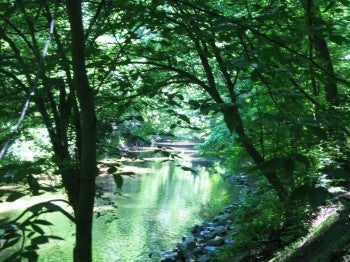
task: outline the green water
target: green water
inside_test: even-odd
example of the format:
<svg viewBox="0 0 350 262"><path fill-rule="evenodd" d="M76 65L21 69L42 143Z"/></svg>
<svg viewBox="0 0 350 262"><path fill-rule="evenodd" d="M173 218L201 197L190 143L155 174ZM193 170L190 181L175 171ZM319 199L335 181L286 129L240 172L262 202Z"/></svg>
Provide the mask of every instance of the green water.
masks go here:
<svg viewBox="0 0 350 262"><path fill-rule="evenodd" d="M197 176L184 171L174 162L155 162L147 164L148 173L132 177L126 177L121 191L116 189L112 176L98 177L98 183L103 189L103 197L108 198L104 200L99 198L96 202L96 217L94 221L93 236L93 261L100 262L106 261L110 262L117 261L123 262L144 261L159 261L161 250L171 250L180 240L182 235L186 234L195 224L213 217L237 197L234 189L225 185L219 175L211 175L203 169ZM74 246L74 225L63 216L58 214L47 214L43 218L50 221L55 225L46 227L46 233L63 237L66 241L55 241L42 245L39 251L39 261L52 262L72 261L72 250ZM119 207L114 209L111 204L115 204Z"/></svg>

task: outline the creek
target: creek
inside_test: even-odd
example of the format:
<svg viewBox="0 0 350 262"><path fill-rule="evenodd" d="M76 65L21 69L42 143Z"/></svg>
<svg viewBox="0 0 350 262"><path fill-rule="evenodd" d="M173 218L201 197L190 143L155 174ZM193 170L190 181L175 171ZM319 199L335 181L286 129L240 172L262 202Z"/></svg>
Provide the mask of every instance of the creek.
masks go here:
<svg viewBox="0 0 350 262"><path fill-rule="evenodd" d="M115 184L112 176L104 174L98 177L97 182L100 194L96 201L96 207L93 231L93 261L118 261L122 262L145 261L160 261L160 252L164 250L170 250L180 241L182 236L189 232L194 225L206 220L210 220L238 197L238 189L224 182L220 175L208 172L207 163L202 159L194 157L190 147L176 148L183 157L175 161L153 154L151 158L146 158L141 161L132 161L124 164L128 164L128 170L132 170L139 175L125 176L122 188L118 189ZM74 245L74 225L60 214L45 214L43 218L52 222L54 226L46 226L46 233L63 237L64 241L55 241L39 246L39 262L72 261L72 249ZM183 165L199 171L197 174L184 170Z"/></svg>

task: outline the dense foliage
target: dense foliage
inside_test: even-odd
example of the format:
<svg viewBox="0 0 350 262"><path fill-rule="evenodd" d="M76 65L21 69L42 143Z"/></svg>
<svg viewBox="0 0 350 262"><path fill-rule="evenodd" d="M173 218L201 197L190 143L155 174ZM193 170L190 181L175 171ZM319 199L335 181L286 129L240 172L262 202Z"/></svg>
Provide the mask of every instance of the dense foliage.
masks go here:
<svg viewBox="0 0 350 262"><path fill-rule="evenodd" d="M335 198L327 189L334 185L349 186L349 125L350 121L349 92L349 17L349 1L322 1L318 0L280 1L173 0L141 1L16 1L1 2L0 43L0 99L1 185L11 185L13 189L0 188L0 196L6 201L13 201L26 194L38 194L64 187L74 215L65 214L77 224L77 244L75 261L91 261L90 252L80 256L91 245L90 236L79 232L91 231L92 210L95 191L96 159L119 156L124 148L149 144L158 137L170 136L202 140L201 153L215 157L233 182L244 173L245 194L240 201L236 216L234 236L238 243L222 253L220 259L230 259L248 254L266 258L272 254L266 250L274 250L290 243L307 231L307 221L319 206ZM35 250L52 236L44 236L40 227L46 225L38 216L43 212L64 211L52 202L28 210L33 215L21 224L16 221L1 221L1 238L5 240L0 251L17 243L22 236L32 239L32 246L13 255L9 260L24 257L37 261ZM24 162L15 145L20 141L35 144L37 156ZM60 180L45 187L39 174L48 173L54 182L59 175ZM35 135L40 129L43 135ZM25 233L30 225L30 234Z"/></svg>

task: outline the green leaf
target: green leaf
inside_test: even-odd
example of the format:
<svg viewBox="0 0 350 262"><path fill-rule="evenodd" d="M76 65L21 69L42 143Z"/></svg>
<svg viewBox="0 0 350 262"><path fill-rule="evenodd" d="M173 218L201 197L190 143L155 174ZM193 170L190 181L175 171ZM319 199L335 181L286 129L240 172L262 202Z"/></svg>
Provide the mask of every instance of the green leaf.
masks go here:
<svg viewBox="0 0 350 262"><path fill-rule="evenodd" d="M335 1L329 1L326 7L323 11L323 12L327 12L329 10L335 5Z"/></svg>
<svg viewBox="0 0 350 262"><path fill-rule="evenodd" d="M13 238L17 238L23 236L19 233L17 233L17 230L19 230L16 225L13 224L9 226L11 227L6 229L6 233L3 235L2 236L3 239L8 239L8 240ZM13 228L16 227L15 229Z"/></svg>
<svg viewBox="0 0 350 262"><path fill-rule="evenodd" d="M5 259L3 262L20 262L21 260L20 256L21 252L21 251L17 252L16 252Z"/></svg>
<svg viewBox="0 0 350 262"><path fill-rule="evenodd" d="M109 167L107 171L109 173L107 174L111 174L114 173L118 170L116 166L112 166L110 167Z"/></svg>
<svg viewBox="0 0 350 262"><path fill-rule="evenodd" d="M318 187L314 189L309 193L309 200L310 206L314 209L316 209L320 206L324 204L329 197L330 195L328 191L324 188L322 187Z"/></svg>
<svg viewBox="0 0 350 262"><path fill-rule="evenodd" d="M12 202L26 195L26 194L19 192L12 192L6 199L7 202Z"/></svg>
<svg viewBox="0 0 350 262"><path fill-rule="evenodd" d="M65 213L65 210L61 207L57 205L50 202L46 202L48 203L43 203L44 205L47 209L48 210L51 212L58 212Z"/></svg>
<svg viewBox="0 0 350 262"><path fill-rule="evenodd" d="M173 154L172 153L164 150L156 150L153 152L157 153L161 153L163 156L167 157L169 157Z"/></svg>
<svg viewBox="0 0 350 262"><path fill-rule="evenodd" d="M24 248L27 250L38 250L39 248L39 246L35 245L29 245Z"/></svg>
<svg viewBox="0 0 350 262"><path fill-rule="evenodd" d="M60 240L64 240L64 239L58 236L51 235L46 237L50 238L48 239Z"/></svg>
<svg viewBox="0 0 350 262"><path fill-rule="evenodd" d="M304 200L311 191L315 188L309 185L302 185L302 186L295 188L291 194L291 195L290 199L296 201Z"/></svg>
<svg viewBox="0 0 350 262"><path fill-rule="evenodd" d="M23 257L27 258L29 262L34 262L38 261L39 256L38 256L37 252L33 250L28 250L30 251L23 252L22 255Z"/></svg>
<svg viewBox="0 0 350 262"><path fill-rule="evenodd" d="M35 219L37 220L33 221L33 223L43 225L49 225L47 226L52 225L54 225L52 223L46 220L39 219Z"/></svg>
<svg viewBox="0 0 350 262"><path fill-rule="evenodd" d="M129 172L119 172L118 174L122 175L131 176L135 175L135 173L131 171L127 171Z"/></svg>
<svg viewBox="0 0 350 262"><path fill-rule="evenodd" d="M310 125L306 125L307 129L311 132L310 133L317 136L321 139L327 139L327 133L322 127L318 126Z"/></svg>
<svg viewBox="0 0 350 262"><path fill-rule="evenodd" d="M179 114L178 117L182 120L189 124L191 123L189 118L185 115Z"/></svg>
<svg viewBox="0 0 350 262"><path fill-rule="evenodd" d="M35 231L42 235L46 234L45 233L44 230L40 227L34 224L31 224L31 226L34 230Z"/></svg>
<svg viewBox="0 0 350 262"><path fill-rule="evenodd" d="M251 62L247 60L241 59L238 59L234 60L229 62L231 63L227 63L227 68L232 69L243 68L247 67L251 65Z"/></svg>
<svg viewBox="0 0 350 262"><path fill-rule="evenodd" d="M200 108L200 103L196 100L189 100L188 102L191 107L195 110L199 108Z"/></svg>
<svg viewBox="0 0 350 262"><path fill-rule="evenodd" d="M180 166L182 170L187 171L189 171L195 174L198 174L197 171L189 167L185 166Z"/></svg>
<svg viewBox="0 0 350 262"><path fill-rule="evenodd" d="M343 204L346 209L350 209L350 199L346 197L342 197L340 200L342 204Z"/></svg>
<svg viewBox="0 0 350 262"><path fill-rule="evenodd" d="M63 238L56 236L48 236L42 235L44 236L39 236L32 239L31 241L31 245L35 245L33 246L44 244L49 242L49 239L64 240Z"/></svg>
<svg viewBox="0 0 350 262"><path fill-rule="evenodd" d="M350 175L348 171L343 169L328 169L327 171L326 169L326 174L327 174L332 177L336 177L334 178L349 180L350 182Z"/></svg>
<svg viewBox="0 0 350 262"><path fill-rule="evenodd" d="M17 244L21 238L22 237L18 237L14 238L5 242L6 243L2 245L1 248L1 249L5 249L13 246Z"/></svg>
<svg viewBox="0 0 350 262"><path fill-rule="evenodd" d="M179 125L175 124L172 124L170 127L170 129L173 129L177 127Z"/></svg>
<svg viewBox="0 0 350 262"><path fill-rule="evenodd" d="M170 161L173 162L175 160L171 159L166 159L159 162L162 163Z"/></svg>
<svg viewBox="0 0 350 262"><path fill-rule="evenodd" d="M258 82L260 79L260 74L258 69L254 69L251 74L251 80L254 82Z"/></svg>
<svg viewBox="0 0 350 262"><path fill-rule="evenodd" d="M350 43L349 42L349 40L343 36L339 35L330 35L329 37L330 41L331 41L339 45L346 44Z"/></svg>
<svg viewBox="0 0 350 262"><path fill-rule="evenodd" d="M294 190L291 195L291 200L300 200L304 201L306 200L310 203L311 208L316 209L321 205L323 205L330 196L329 192L325 188L321 187L316 188L310 185L302 185Z"/></svg>
<svg viewBox="0 0 350 262"><path fill-rule="evenodd" d="M117 188L121 189L123 185L124 180L123 179L121 175L122 174L116 173L114 174L113 175L114 181L117 187Z"/></svg>
<svg viewBox="0 0 350 262"><path fill-rule="evenodd" d="M47 236L40 236L33 238L31 241L31 245L37 245L44 244L49 242L49 237Z"/></svg>
<svg viewBox="0 0 350 262"><path fill-rule="evenodd" d="M35 233L36 232L31 231L27 236L27 238L31 238Z"/></svg>
<svg viewBox="0 0 350 262"><path fill-rule="evenodd" d="M305 156L301 154L295 153L296 154L292 154L291 156L294 160L294 161L304 165L307 168L311 167L310 166L310 162L309 158L308 158Z"/></svg>
<svg viewBox="0 0 350 262"><path fill-rule="evenodd" d="M349 0L339 0L339 2L346 6L349 6L350 2Z"/></svg>
<svg viewBox="0 0 350 262"><path fill-rule="evenodd" d="M47 203L40 203L36 204L28 208L27 209L27 210L32 212L34 214L38 213L45 205Z"/></svg>

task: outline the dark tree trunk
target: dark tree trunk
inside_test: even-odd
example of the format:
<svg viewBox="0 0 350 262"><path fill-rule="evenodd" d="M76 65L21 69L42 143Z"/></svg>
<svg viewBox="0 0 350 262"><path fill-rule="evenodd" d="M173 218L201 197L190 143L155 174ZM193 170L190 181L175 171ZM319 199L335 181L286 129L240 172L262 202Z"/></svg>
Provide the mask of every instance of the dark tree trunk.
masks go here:
<svg viewBox="0 0 350 262"><path fill-rule="evenodd" d="M222 110L226 124L228 128L231 132L235 131L239 137L245 150L257 165L263 164L265 160L254 145L252 141L246 133L239 109L237 105L237 101L235 91L235 85L231 78L231 77L220 54L220 52L216 45L214 41L212 41L211 44L217 61L220 69L226 82L227 88L228 88L232 104L233 105ZM276 192L278 196L282 202L286 203L288 198L288 194L287 190L278 176L276 172L267 172L262 169L260 170L264 176L268 181Z"/></svg>
<svg viewBox="0 0 350 262"><path fill-rule="evenodd" d="M311 33L310 37L310 42L313 47L316 51L318 60L321 64L322 67L325 74L325 88L326 100L332 105L339 106L338 90L332 61L327 43L324 36L323 37L322 32L317 32L315 29L323 25L320 9L315 4L313 0L301 0L303 6L307 21L307 26Z"/></svg>
<svg viewBox="0 0 350 262"><path fill-rule="evenodd" d="M264 159L259 152L255 147L247 135L245 131L241 117L237 107L234 105L230 113L231 120L229 121L235 122L235 131L239 137L242 144L248 154L253 160L255 164L260 165L264 163ZM268 181L276 192L280 200L285 203L288 201L288 193L286 189L276 172L267 172L262 169L261 171L264 176ZM226 119L226 123L228 122Z"/></svg>
<svg viewBox="0 0 350 262"><path fill-rule="evenodd" d="M89 85L85 64L85 47L83 26L82 19L81 0L67 0L66 3L71 30L72 40L72 57L74 77L74 84L80 106L81 126L81 146L80 165L79 188L79 198L76 213L76 245L74 251L74 262L78 261L87 262L92 261L92 232L93 210L95 195L96 158L96 120L93 91Z"/></svg>

